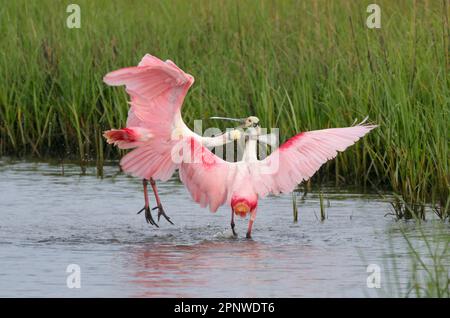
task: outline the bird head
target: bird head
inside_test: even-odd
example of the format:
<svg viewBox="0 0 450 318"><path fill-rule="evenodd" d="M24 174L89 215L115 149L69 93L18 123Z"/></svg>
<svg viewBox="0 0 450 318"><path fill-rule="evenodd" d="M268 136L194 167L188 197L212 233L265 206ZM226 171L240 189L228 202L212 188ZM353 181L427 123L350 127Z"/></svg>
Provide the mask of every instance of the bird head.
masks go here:
<svg viewBox="0 0 450 318"><path fill-rule="evenodd" d="M218 117L210 117L210 119L216 119L232 121L238 122L241 124L235 128L247 128L250 135L259 135L260 133L260 119L254 116L250 116L246 118L238 118Z"/></svg>

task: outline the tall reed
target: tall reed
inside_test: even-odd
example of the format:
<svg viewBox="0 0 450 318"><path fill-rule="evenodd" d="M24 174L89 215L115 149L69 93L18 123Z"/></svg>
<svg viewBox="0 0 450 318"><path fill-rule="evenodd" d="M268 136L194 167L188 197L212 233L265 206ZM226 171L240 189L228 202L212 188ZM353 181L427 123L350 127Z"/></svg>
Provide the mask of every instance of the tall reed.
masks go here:
<svg viewBox="0 0 450 318"><path fill-rule="evenodd" d="M367 3L359 1L239 1L235 0L219 1L144 1L77 1L81 8L81 29L70 29L65 26L67 1L4 1L0 11L0 155L70 158L79 159L81 166L95 159L100 168L104 160L118 158L119 151L102 142L99 134L102 130L126 125L127 96L123 89L108 87L102 82L102 76L113 69L136 64L145 53L171 59L197 79L185 102L184 118L188 123L214 115L246 116L257 115L267 127L279 127L283 141L298 131L345 126L368 115L380 127L359 143L322 168L316 178L343 184L388 188L402 196L407 209L429 201L448 216L450 179L449 172L449 33L447 1L377 1L382 10L382 29L368 29L365 24Z"/></svg>

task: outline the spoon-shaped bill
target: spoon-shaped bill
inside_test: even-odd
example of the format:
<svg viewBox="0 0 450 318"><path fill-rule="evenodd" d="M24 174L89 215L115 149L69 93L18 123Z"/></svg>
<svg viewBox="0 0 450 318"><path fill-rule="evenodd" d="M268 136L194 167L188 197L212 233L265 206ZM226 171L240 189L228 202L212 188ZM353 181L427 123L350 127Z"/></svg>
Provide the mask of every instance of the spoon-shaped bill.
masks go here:
<svg viewBox="0 0 450 318"><path fill-rule="evenodd" d="M238 122L242 124L244 124L246 119L247 118L233 118L223 117L213 116L215 117L210 117L210 119L214 119L225 120Z"/></svg>

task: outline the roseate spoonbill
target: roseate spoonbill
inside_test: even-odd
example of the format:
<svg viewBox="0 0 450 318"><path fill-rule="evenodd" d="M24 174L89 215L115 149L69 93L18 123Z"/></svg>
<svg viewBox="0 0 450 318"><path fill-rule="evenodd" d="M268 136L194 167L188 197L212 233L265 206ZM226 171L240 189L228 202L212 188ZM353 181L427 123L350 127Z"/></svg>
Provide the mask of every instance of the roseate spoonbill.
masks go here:
<svg viewBox="0 0 450 318"><path fill-rule="evenodd" d="M228 203L231 207L231 228L235 235L234 215L245 216L250 213L250 218L246 237L250 238L253 224L256 217L258 199L270 193L276 194L290 192L301 182L308 179L327 161L335 157L339 151L343 151L377 126L362 123L351 127L302 132L289 139L265 159L259 160L257 156L257 142L261 132L259 120L255 115L242 119L215 117L240 122L242 128L246 129L246 146L242 160L235 162L228 162L213 154L206 146L220 145L242 137L238 130L212 138L204 138L194 133L186 126L181 117L181 106L187 91L193 82L193 77L185 73L170 61L164 62L147 54L138 66L118 70L105 76L104 81L111 85L126 85L127 92L131 95L131 106L127 123L127 128L108 131L104 134L108 141L122 148L137 148L125 156L120 162L124 171L144 179L145 206L146 218L149 223L156 224L151 217L146 190L146 179L151 180L159 210L158 220L161 214L170 221L163 211L153 179L167 180L178 168L181 181L185 184L193 199L203 207L209 207L213 213L222 205ZM179 147L180 141L185 145L181 147L183 160L177 162L173 160L172 151L175 147Z"/></svg>
<svg viewBox="0 0 450 318"><path fill-rule="evenodd" d="M126 155L120 162L122 168L125 172L143 179L144 197L144 206L138 213L145 211L145 217L147 222L158 227L151 214L147 188L149 181L155 196L157 206L153 209L158 209L158 222L161 215L173 224L163 209L158 193L155 180L167 181L179 165L173 162L171 158L171 149L175 143L172 139L179 137L191 137L205 145L211 147L223 145L239 137L239 133L233 131L214 137L203 137L195 133L186 126L182 119L180 110L187 91L194 82L194 78L180 69L171 60L163 61L153 56L146 54L137 66L124 68L109 73L103 78L106 83L113 86L124 85L131 98L126 127L122 129L113 129L103 132L106 140L122 149L137 148Z"/></svg>
<svg viewBox="0 0 450 318"><path fill-rule="evenodd" d="M204 207L208 206L213 213L220 206L226 203L231 205L231 228L235 236L234 214L244 217L250 213L250 217L246 237L250 239L253 224L256 216L258 199L264 197L270 193L275 194L292 192L299 183L310 178L323 164L337 155L338 151L343 151L377 126L362 123L355 126L343 128L335 128L304 132L300 133L289 139L263 160L259 160L257 156L257 143L261 130L258 117L251 116L243 120L243 126L247 128L246 135L247 139L244 154L242 160L237 162L229 162L219 158L197 140L191 137L185 138L184 142L188 144L184 149L189 149L183 156L185 157L179 168L180 178L187 188L194 200Z"/></svg>

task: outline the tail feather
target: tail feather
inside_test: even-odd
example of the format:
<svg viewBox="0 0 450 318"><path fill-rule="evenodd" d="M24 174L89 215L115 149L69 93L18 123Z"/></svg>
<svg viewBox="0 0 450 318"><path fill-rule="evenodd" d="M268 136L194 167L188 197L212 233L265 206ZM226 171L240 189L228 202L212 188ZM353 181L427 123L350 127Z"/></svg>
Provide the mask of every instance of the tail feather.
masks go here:
<svg viewBox="0 0 450 318"><path fill-rule="evenodd" d="M173 162L170 149L166 150L160 148L164 145L161 143L150 142L130 152L122 158L120 165L125 172L134 176L147 179L151 177L157 180L165 181L169 179L177 168L178 166Z"/></svg>
<svg viewBox="0 0 450 318"><path fill-rule="evenodd" d="M138 127L128 127L130 128L117 129L113 129L105 131L103 135L108 143L116 146L122 149L128 149L137 147L141 145L152 137L152 135L147 129Z"/></svg>

